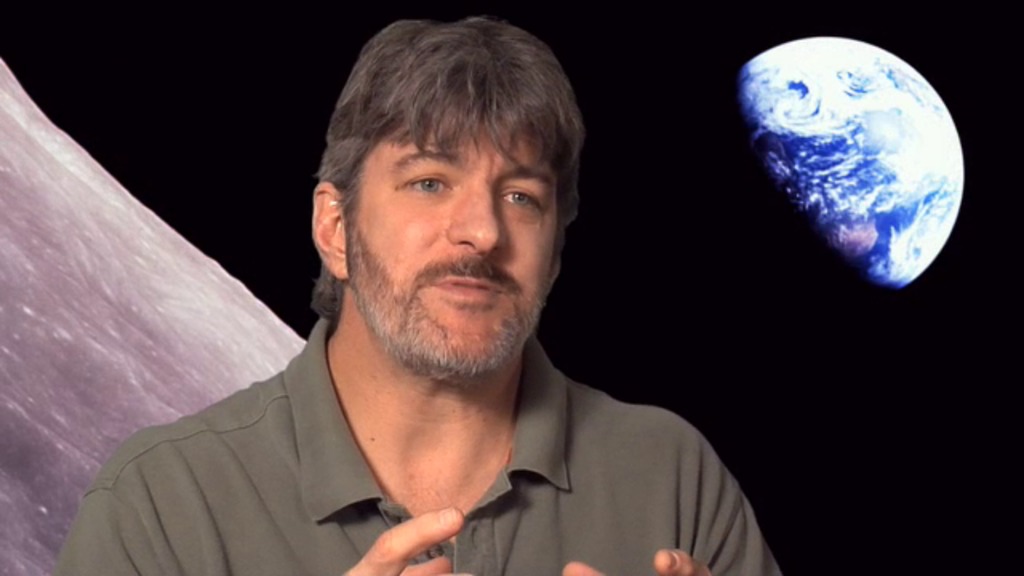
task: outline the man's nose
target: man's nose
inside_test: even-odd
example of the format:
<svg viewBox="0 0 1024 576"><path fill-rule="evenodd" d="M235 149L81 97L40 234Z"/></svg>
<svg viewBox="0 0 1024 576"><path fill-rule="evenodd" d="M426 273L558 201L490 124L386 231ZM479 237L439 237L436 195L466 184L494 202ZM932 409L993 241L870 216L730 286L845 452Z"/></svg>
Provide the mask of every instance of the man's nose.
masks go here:
<svg viewBox="0 0 1024 576"><path fill-rule="evenodd" d="M453 244L471 249L474 253L485 254L491 252L501 245L504 234L503 225L500 217L498 200L492 188L485 184L475 184L464 189L454 197L447 234L448 240Z"/></svg>

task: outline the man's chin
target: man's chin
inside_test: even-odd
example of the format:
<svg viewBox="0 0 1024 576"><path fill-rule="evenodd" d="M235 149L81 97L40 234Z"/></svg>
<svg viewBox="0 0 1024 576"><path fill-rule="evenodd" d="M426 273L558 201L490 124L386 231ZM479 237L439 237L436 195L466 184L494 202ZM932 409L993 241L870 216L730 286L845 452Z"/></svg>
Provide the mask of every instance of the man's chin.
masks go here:
<svg viewBox="0 0 1024 576"><path fill-rule="evenodd" d="M422 376L437 380L460 382L478 381L500 374L514 364L521 351L522 343L508 338L502 339L491 336L484 338L465 334L456 341L448 340L433 346L420 347L416 350L408 350L401 359L407 368Z"/></svg>

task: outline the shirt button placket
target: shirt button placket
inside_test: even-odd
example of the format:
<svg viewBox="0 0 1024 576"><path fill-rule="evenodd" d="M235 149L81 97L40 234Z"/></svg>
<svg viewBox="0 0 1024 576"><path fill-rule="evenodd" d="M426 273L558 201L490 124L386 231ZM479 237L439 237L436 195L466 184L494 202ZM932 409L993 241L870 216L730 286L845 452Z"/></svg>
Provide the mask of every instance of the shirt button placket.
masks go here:
<svg viewBox="0 0 1024 576"><path fill-rule="evenodd" d="M453 568L455 572L468 573L478 576L498 575L497 552L493 535L493 520L484 516L483 518L467 518L467 524L456 540Z"/></svg>

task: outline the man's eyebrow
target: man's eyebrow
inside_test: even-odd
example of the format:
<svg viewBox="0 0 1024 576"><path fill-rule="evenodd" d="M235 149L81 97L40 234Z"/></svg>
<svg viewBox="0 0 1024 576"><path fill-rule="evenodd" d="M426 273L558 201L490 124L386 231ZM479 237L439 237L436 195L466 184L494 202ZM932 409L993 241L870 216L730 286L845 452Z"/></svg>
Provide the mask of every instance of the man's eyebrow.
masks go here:
<svg viewBox="0 0 1024 576"><path fill-rule="evenodd" d="M465 161L458 155L438 150L418 150L403 156L396 161L390 170L394 173L400 173L417 164L424 162L436 162L461 168ZM538 181L548 186L554 186L555 178L551 170L544 166L536 166L518 163L514 163L512 168L502 178L506 180L513 179L530 179Z"/></svg>
<svg viewBox="0 0 1024 576"><path fill-rule="evenodd" d="M517 164L505 175L505 179L530 179L538 181L547 186L554 186L555 182L555 178L553 173L547 167Z"/></svg>
<svg viewBox="0 0 1024 576"><path fill-rule="evenodd" d="M459 167L462 163L461 159L452 154L436 150L419 150L402 156L392 167L392 172L401 172L416 164L427 161L432 161Z"/></svg>

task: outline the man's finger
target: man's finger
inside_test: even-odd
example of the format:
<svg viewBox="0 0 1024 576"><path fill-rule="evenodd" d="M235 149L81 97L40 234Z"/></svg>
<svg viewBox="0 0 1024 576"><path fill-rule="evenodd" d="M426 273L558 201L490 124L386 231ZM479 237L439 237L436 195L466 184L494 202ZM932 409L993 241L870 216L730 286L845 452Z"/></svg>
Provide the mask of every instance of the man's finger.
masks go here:
<svg viewBox="0 0 1024 576"><path fill-rule="evenodd" d="M695 560L688 554L680 550L672 550L662 549L657 552L654 559L654 566L656 573L660 576L711 576L709 569L703 564Z"/></svg>
<svg viewBox="0 0 1024 576"><path fill-rule="evenodd" d="M401 576L446 576L450 575L452 568L450 560L444 557L438 557L422 563L408 566L401 572Z"/></svg>
<svg viewBox="0 0 1024 576"><path fill-rule="evenodd" d="M457 508L449 508L439 511L426 513L398 525L384 532L376 541L360 562L349 572L347 576L398 576L408 565L411 560L431 548L455 536L463 526L464 517ZM429 562L412 574L419 576L444 573L451 570L450 562L441 573L432 570L436 567L441 566L441 562Z"/></svg>
<svg viewBox="0 0 1024 576"><path fill-rule="evenodd" d="M566 565L563 570L562 576L603 576L602 573L582 562L573 561Z"/></svg>

